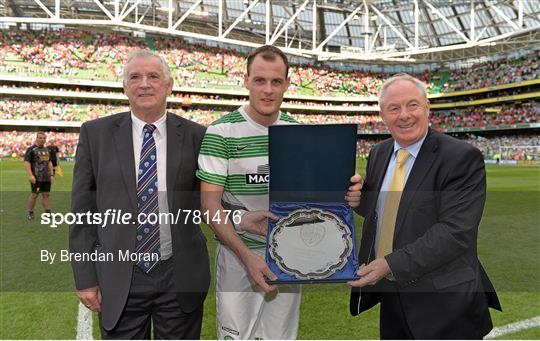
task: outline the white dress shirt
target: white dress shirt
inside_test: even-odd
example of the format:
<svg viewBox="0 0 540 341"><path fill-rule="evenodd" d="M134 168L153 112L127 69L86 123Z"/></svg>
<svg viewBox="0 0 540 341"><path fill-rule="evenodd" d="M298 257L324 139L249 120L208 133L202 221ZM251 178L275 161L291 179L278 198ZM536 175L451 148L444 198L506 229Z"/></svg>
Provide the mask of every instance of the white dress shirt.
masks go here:
<svg viewBox="0 0 540 341"><path fill-rule="evenodd" d="M152 123L156 128L153 135L156 146L158 189L158 203L160 219L160 244L161 260L166 260L172 256L172 242L169 222L164 219L169 211L167 195L167 185L166 181L167 177L167 128L166 121L167 115L165 112L158 120ZM141 120L131 113L132 125L133 144L135 160L135 173L137 177L139 165L141 149L143 141L143 128L147 123Z"/></svg>

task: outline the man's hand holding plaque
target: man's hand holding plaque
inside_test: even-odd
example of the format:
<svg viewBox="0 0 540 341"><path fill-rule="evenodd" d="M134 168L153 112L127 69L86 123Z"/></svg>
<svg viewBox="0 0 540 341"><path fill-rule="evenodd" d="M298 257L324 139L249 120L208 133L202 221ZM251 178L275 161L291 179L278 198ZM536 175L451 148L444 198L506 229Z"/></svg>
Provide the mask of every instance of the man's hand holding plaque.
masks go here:
<svg viewBox="0 0 540 341"><path fill-rule="evenodd" d="M263 210L259 210L257 211L247 211L242 214L239 226L240 226L242 230L246 231L263 236L267 236L268 224L268 219L276 220L279 218L274 214L269 211Z"/></svg>

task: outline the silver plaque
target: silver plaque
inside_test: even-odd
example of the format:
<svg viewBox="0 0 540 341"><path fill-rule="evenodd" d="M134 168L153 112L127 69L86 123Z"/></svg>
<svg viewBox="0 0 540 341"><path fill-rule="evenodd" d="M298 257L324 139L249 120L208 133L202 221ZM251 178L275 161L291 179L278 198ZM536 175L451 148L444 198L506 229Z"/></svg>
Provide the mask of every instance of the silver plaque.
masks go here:
<svg viewBox="0 0 540 341"><path fill-rule="evenodd" d="M317 209L300 209L292 212L279 220L269 235L269 254L281 271L302 280L313 280L327 278L344 267L353 249L352 235L348 226L337 216L330 212Z"/></svg>

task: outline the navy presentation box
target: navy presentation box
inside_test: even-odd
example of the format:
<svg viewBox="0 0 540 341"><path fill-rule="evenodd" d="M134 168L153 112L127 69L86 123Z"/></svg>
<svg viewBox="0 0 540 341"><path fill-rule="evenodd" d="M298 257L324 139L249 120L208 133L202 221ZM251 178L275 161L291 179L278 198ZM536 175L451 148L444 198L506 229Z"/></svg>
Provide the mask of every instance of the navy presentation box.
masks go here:
<svg viewBox="0 0 540 341"><path fill-rule="evenodd" d="M355 279L358 265L355 244L355 228L352 210L344 198L350 184L350 178L355 172L355 164L357 129L357 124L330 124L326 125L277 125L269 127L270 203L270 210L281 219L269 222L266 250L266 261L270 268L279 278L272 283L340 282Z"/></svg>

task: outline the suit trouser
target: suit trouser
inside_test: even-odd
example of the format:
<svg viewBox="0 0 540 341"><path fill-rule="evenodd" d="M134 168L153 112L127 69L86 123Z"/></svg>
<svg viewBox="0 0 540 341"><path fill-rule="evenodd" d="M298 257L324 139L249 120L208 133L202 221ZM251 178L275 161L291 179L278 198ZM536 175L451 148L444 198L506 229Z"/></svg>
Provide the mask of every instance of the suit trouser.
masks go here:
<svg viewBox="0 0 540 341"><path fill-rule="evenodd" d="M383 279L382 283L381 297L380 324L381 339L481 339L493 328L487 305L487 300L484 292L457 291L453 292L399 292L396 283ZM409 305L406 311L404 302ZM406 312L413 314L415 316L408 316Z"/></svg>
<svg viewBox="0 0 540 341"><path fill-rule="evenodd" d="M407 323L402 304L398 293L389 291L381 293L380 324L380 339L414 339Z"/></svg>
<svg viewBox="0 0 540 341"><path fill-rule="evenodd" d="M194 311L189 313L182 312L174 289L173 274L173 266L172 257L168 260L161 261L148 275L134 265L132 281L127 301L122 314L115 328L111 330L101 329L102 339L150 339L151 329L152 324L154 339L200 339L203 311L203 305Z"/></svg>

